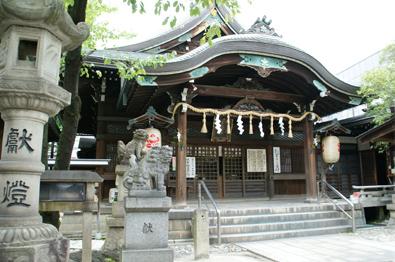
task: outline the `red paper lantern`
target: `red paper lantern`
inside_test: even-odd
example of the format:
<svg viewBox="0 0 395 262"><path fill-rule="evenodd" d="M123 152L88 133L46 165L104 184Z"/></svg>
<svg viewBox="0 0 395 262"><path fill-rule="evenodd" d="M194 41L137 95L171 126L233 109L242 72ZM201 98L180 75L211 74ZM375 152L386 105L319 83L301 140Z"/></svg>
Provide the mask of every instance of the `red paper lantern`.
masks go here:
<svg viewBox="0 0 395 262"><path fill-rule="evenodd" d="M154 128L148 128L144 129L146 130L148 135L148 139L146 140L145 149L148 150L152 149L152 147L160 147L162 142L161 133L158 129Z"/></svg>

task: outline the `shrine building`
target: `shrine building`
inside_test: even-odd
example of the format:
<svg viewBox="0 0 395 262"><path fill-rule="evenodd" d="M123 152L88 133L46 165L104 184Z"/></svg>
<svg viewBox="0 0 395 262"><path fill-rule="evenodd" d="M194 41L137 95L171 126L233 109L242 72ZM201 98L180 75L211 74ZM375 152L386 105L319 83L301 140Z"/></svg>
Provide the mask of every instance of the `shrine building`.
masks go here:
<svg viewBox="0 0 395 262"><path fill-rule="evenodd" d="M197 179L203 179L214 196L219 198L270 197L281 195L305 195L309 199L316 198L316 180L321 165L314 128L319 118L359 104L361 100L357 93L357 87L341 81L328 71L320 62L304 51L282 40L281 36L272 28L267 18L258 19L247 31L234 20L227 22L228 12L221 7L215 6L170 31L144 42L111 49L93 51L85 61L94 64L93 71L101 70L102 77L81 78L81 96L83 103L80 131L96 135L96 159L112 159L110 166L97 168L97 172L105 179L102 190L102 198L106 198L110 188L114 187L117 144L117 140L131 141L133 129L150 127L160 130L162 145L171 145L175 151L172 166L166 180L169 194L180 204L196 197ZM146 75L135 80L120 79L115 66L105 60L120 61L145 58L175 51L176 55L161 66L146 69ZM341 144L341 159L350 163L346 178L356 185L360 184L359 160L356 145L345 145ZM212 23L220 23L222 36L214 39L211 46L207 44L200 45L199 40Z"/></svg>

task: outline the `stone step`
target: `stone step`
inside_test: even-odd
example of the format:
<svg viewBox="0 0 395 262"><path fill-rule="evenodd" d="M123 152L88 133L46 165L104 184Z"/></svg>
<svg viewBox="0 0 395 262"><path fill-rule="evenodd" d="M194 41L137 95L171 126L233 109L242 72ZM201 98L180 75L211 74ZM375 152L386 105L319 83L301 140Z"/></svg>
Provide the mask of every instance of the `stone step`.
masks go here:
<svg viewBox="0 0 395 262"><path fill-rule="evenodd" d="M290 213L278 214L260 214L237 216L231 216L221 217L221 225L249 224L251 224L277 222L297 221L302 220L320 219L329 218L339 218L340 216L339 211L317 211L313 212ZM216 225L216 217L210 217L210 225Z"/></svg>
<svg viewBox="0 0 395 262"><path fill-rule="evenodd" d="M290 221L284 222L264 223L255 224L233 225L227 225L221 226L221 232L224 236L230 234L248 233L261 232L275 232L282 231L303 229L318 228L331 227L345 225L349 225L348 220L341 218L331 218L327 219L306 220L298 221ZM210 226L210 234L214 235L217 231L215 226Z"/></svg>
<svg viewBox="0 0 395 262"><path fill-rule="evenodd" d="M307 212L326 211L331 211L336 210L334 206L330 204L322 204L320 205L315 205L298 206L278 207L257 208L237 209L229 209L221 210L221 217L234 216L254 215L261 214L274 214L297 213ZM216 215L215 211L210 210L209 215L211 217L215 217Z"/></svg>
<svg viewBox="0 0 395 262"><path fill-rule="evenodd" d="M231 243L238 242L255 241L266 240L282 238L287 238L308 236L319 235L332 234L345 232L349 232L351 229L349 225L342 225L340 226L327 227L319 228L315 228L301 229L280 231L262 232L245 233L229 234L225 234L221 236L222 243ZM217 243L217 235L210 235L210 243Z"/></svg>

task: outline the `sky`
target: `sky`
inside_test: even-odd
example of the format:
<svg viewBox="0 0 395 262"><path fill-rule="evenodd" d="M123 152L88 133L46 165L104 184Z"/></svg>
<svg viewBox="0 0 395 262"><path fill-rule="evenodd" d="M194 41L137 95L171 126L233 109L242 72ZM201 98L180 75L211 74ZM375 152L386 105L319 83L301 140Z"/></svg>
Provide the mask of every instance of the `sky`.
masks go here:
<svg viewBox="0 0 395 262"><path fill-rule="evenodd" d="M317 59L332 73L336 74L369 56L395 41L395 0L276 0L249 0L239 0L241 11L235 19L247 30L258 17L265 15L272 20L271 26L275 28L276 32L283 36L283 40L305 51ZM120 46L139 42L156 36L170 30L169 26L162 26L162 22L167 15L155 16L151 7L156 0L145 0L147 14L131 14L130 8L123 4L121 0L104 0L105 3L118 8L117 12L112 14L103 16L101 20L108 22L111 29L132 32L137 36L133 38L110 43L111 46ZM190 17L187 13L178 15L177 26Z"/></svg>

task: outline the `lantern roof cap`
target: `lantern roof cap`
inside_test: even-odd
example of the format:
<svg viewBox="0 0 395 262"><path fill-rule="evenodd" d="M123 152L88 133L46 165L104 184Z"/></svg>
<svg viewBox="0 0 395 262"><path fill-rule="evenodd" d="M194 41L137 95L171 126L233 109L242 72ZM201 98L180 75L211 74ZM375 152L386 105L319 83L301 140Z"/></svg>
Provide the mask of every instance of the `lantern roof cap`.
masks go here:
<svg viewBox="0 0 395 262"><path fill-rule="evenodd" d="M15 25L39 28L47 30L53 34L62 42L63 49L64 51L76 49L89 35L89 27L86 23L81 22L76 25L66 11L64 6L64 2L60 0L20 1L12 1L0 0L0 35L4 33L9 27Z"/></svg>
<svg viewBox="0 0 395 262"><path fill-rule="evenodd" d="M128 130L138 128L153 126L158 127L167 127L172 124L174 123L174 119L166 117L156 112L155 108L151 106L150 106L144 114L138 117L132 119L128 121Z"/></svg>
<svg viewBox="0 0 395 262"><path fill-rule="evenodd" d="M345 127L336 119L332 120L327 122L319 123L316 127L314 131L315 133L326 134L351 134L351 130Z"/></svg>

